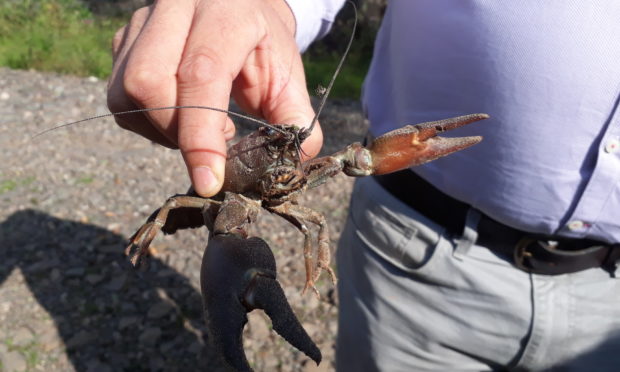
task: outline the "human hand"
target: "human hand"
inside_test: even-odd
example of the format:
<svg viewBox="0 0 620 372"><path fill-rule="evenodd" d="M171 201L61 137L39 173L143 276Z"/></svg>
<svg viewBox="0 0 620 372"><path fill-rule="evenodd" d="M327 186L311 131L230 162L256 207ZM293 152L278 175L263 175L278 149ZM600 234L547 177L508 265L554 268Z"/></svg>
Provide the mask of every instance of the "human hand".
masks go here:
<svg viewBox="0 0 620 372"><path fill-rule="evenodd" d="M300 55L294 39L295 23L293 15L284 0L159 0L150 6L137 10L129 23L118 31L113 40L113 72L108 85L108 106L112 112L179 105L200 105L226 109L231 95L245 112L264 118L271 123L285 123L308 127L314 115L306 88L304 73ZM119 125L167 147L180 149L187 167L195 191L204 197L216 194L223 184L226 153L225 141L234 137L234 124L227 115L211 110L182 109L157 111L115 117ZM304 142L303 151L311 157L317 155L322 143L322 132L317 124L311 137Z"/></svg>

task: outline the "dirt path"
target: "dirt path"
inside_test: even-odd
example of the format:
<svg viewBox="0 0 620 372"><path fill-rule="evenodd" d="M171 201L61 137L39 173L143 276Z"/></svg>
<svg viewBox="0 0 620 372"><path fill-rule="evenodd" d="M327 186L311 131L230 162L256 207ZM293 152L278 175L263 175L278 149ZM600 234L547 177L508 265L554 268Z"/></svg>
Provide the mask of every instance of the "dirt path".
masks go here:
<svg viewBox="0 0 620 372"><path fill-rule="evenodd" d="M69 77L35 72L0 69L0 361L3 371L26 369L30 371L159 371L223 370L219 358L210 351L202 320L198 280L200 259L206 240L206 231L190 231L155 239L154 246L157 253L147 269L138 271L130 268L123 254L126 239L169 195L186 191L188 180L179 155L117 128L109 118L56 131L33 140L32 134L61 123L105 112L105 83L94 79ZM300 294L303 284L302 236L285 223L264 212L253 233L266 239L276 254L281 281L297 315L323 352L325 362L318 369L270 330L270 324L260 312L252 312L245 337L248 357L257 371L307 371L332 369L337 309L334 290L328 280L320 281L319 289L324 293L323 302ZM358 105L350 102L330 103L322 121L327 141L324 152L330 153L360 138L365 131ZM301 202L324 213L331 224L331 237L335 242L344 222L352 180L340 175L323 187L307 194ZM241 127L240 134L247 134L249 127Z"/></svg>

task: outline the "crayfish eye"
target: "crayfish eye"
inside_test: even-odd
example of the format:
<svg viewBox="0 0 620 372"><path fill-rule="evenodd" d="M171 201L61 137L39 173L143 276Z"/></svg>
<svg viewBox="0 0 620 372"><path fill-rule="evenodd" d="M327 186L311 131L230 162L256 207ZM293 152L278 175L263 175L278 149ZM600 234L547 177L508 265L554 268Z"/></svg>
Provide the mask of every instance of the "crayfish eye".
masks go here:
<svg viewBox="0 0 620 372"><path fill-rule="evenodd" d="M264 132L266 136L272 137L276 132L273 128L268 127L264 127Z"/></svg>

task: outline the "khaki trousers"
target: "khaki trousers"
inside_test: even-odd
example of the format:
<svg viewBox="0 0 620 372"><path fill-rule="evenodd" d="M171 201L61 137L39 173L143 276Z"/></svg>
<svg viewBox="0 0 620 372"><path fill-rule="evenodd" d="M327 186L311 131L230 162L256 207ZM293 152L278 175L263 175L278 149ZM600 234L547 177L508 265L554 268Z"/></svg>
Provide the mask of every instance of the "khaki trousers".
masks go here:
<svg viewBox="0 0 620 372"><path fill-rule="evenodd" d="M471 209L463 236L448 237L444 229L393 197L369 176L356 182L349 217L337 251L339 279L339 334L337 344L337 370L341 372L388 371L620 371L620 280L601 269L595 268L572 274L553 276L533 275L515 268L506 257L498 256L486 247L476 245L476 211Z"/></svg>

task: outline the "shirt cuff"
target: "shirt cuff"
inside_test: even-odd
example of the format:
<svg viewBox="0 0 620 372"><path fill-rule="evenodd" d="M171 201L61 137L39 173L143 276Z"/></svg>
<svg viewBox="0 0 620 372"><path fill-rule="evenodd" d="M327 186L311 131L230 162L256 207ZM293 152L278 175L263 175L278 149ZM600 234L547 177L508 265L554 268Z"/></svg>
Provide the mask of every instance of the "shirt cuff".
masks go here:
<svg viewBox="0 0 620 372"><path fill-rule="evenodd" d="M334 19L344 0L286 0L296 20L296 30L295 37L297 45L301 52L305 51L313 41L322 37L329 31Z"/></svg>

